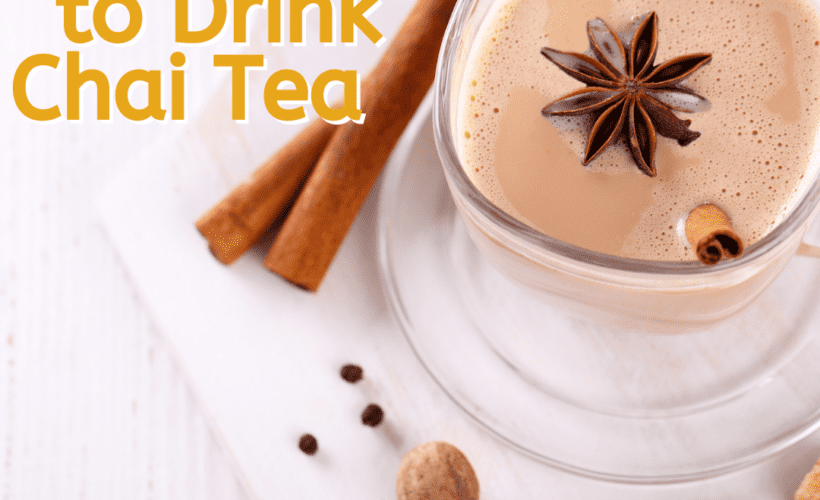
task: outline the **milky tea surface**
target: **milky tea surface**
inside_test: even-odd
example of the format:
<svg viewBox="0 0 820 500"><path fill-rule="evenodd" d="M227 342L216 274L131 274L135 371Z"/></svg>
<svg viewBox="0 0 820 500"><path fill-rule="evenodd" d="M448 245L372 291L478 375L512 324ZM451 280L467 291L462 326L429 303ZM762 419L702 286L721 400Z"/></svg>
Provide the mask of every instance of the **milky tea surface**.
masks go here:
<svg viewBox="0 0 820 500"><path fill-rule="evenodd" d="M460 157L466 172L478 189L499 208L543 233L571 244L604 253L640 259L679 261L696 259L682 232L683 222L691 209L706 202L723 207L747 247L768 234L799 199L820 164L817 138L820 108L820 18L808 0L499 0L493 5L470 51L460 92L457 127ZM586 167L581 165L591 124L588 117L546 118L540 112L545 105L585 84L571 78L539 53L542 47L579 52L589 51L586 22L598 16L620 33L634 18L654 10L659 16L657 64L684 54L711 53L714 59L683 84L712 102L708 112L675 114L692 122L691 129L703 135L685 148L673 140L658 136L655 179L639 172L624 142L610 148Z"/></svg>

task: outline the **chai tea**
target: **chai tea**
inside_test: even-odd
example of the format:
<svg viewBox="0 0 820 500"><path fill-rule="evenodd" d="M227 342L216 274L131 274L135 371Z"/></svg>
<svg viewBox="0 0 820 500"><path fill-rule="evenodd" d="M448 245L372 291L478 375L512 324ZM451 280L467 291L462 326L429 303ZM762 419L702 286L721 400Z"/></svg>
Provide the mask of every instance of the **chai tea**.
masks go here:
<svg viewBox="0 0 820 500"><path fill-rule="evenodd" d="M500 209L543 233L573 245L611 255L650 260L683 261L696 258L682 228L686 217L697 205L714 204L724 210L747 247L764 237L789 213L818 169L817 135L820 112L820 18L807 0L498 0L487 15L469 54L459 100L458 145L462 165L477 188ZM666 137L668 131L657 134L653 178L637 165L625 132L584 165L597 116L545 116L544 107L586 86L544 55L544 50L581 53L593 58L587 24L599 18L628 45L638 20L652 12L657 14L657 52L653 66L691 54L708 54L712 57L680 82L684 91L705 98L692 113L671 108L675 116L688 122L688 140Z"/></svg>

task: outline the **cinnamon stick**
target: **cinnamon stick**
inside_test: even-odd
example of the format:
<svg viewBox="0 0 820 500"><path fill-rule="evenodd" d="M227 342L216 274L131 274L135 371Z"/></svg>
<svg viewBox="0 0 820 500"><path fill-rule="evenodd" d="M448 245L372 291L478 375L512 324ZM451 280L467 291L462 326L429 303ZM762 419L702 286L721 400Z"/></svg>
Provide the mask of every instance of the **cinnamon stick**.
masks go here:
<svg viewBox="0 0 820 500"><path fill-rule="evenodd" d="M687 239L701 262L707 265L714 265L724 258L735 258L742 254L744 247L742 241L733 228L730 220L723 210L712 204L704 204L694 209L687 218L685 225Z"/></svg>
<svg viewBox="0 0 820 500"><path fill-rule="evenodd" d="M433 82L439 49L456 0L419 0L382 58L362 85L362 103L366 118L362 125L350 122L341 126L333 136L287 218L265 261L267 267L293 283L312 291L317 290L338 249L392 150Z"/></svg>
<svg viewBox="0 0 820 500"><path fill-rule="evenodd" d="M315 165L336 127L317 118L254 173L251 178L233 190L229 195L197 221L196 227L207 240L212 253L222 264L231 264L259 240L265 232L293 199L298 189Z"/></svg>

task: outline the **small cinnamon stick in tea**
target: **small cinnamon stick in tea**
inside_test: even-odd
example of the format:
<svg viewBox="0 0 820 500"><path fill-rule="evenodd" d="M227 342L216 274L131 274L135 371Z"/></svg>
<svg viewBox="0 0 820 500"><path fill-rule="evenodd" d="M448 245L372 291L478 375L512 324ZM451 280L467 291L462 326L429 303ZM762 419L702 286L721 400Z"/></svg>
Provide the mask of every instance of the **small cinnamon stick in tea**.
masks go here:
<svg viewBox="0 0 820 500"><path fill-rule="evenodd" d="M341 126L333 136L287 218L265 261L267 267L298 286L314 291L318 288L330 264L393 148L433 82L439 49L456 0L419 0L384 55L362 85L362 103L366 118L362 125L350 122Z"/></svg>
<svg viewBox="0 0 820 500"><path fill-rule="evenodd" d="M704 204L694 209L687 218L685 225L686 236L691 246L694 250L699 260L706 265L714 265L724 258L735 258L742 254L744 247L742 241L733 228L730 220L723 210L712 204Z"/></svg>
<svg viewBox="0 0 820 500"><path fill-rule="evenodd" d="M317 118L256 171L251 178L233 190L229 195L197 221L196 226L209 243L209 247L216 258L223 264L231 264L259 240L291 201L315 165L337 127Z"/></svg>

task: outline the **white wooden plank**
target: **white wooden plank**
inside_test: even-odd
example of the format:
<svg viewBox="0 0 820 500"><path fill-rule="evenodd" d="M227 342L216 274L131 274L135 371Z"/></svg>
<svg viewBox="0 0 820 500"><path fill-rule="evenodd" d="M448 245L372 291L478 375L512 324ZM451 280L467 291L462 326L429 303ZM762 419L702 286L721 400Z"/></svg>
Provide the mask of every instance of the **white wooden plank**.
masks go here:
<svg viewBox="0 0 820 500"><path fill-rule="evenodd" d="M96 122L39 124L24 119L12 104L10 83L12 72L25 57L43 51L65 57L66 50L77 50L63 37L61 11L53 2L4 2L0 33L0 65L3 69L0 106L0 362L0 495L4 499L69 498L243 499L248 496L166 345L159 337L97 221L93 198L107 180L121 172L128 160L162 136L181 127L175 124L136 125L116 117L110 125ZM100 43L81 49L86 67L97 67L113 78L134 67L170 67L166 59L173 52L171 19L166 2L141 0L149 28L138 45L123 49ZM229 49L219 45L188 53L192 108L202 104L220 75L212 73L210 58L214 51ZM64 100L64 80L41 73L29 88L35 101L44 103ZM90 116L93 91L85 91L86 116Z"/></svg>

